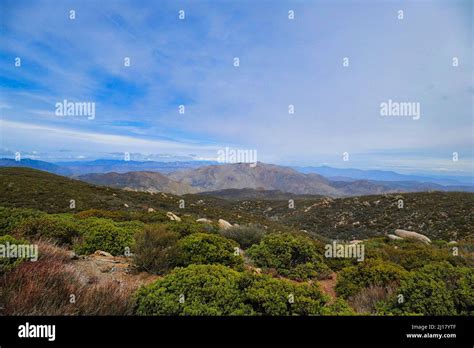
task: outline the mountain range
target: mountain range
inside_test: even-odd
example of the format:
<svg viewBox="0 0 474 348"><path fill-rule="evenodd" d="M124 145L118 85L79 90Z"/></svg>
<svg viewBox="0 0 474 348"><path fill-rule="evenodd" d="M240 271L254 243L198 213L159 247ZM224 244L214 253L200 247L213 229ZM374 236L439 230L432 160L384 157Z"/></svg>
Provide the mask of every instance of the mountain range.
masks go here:
<svg viewBox="0 0 474 348"><path fill-rule="evenodd" d="M432 183L424 183L405 181L390 181L386 182L371 180L335 181L313 173L307 174L301 173L291 168L258 162L255 167L246 163L202 166L198 168L181 170L164 175L158 173L144 172L93 174L87 174L76 177L79 179L93 184L123 188L130 190L154 192L167 192L176 194L203 193L229 199L245 199L254 197L273 199L282 195L276 193L290 193L296 195L319 195L335 197L354 196L400 192L447 191L474 191L474 186L444 186Z"/></svg>
<svg viewBox="0 0 474 348"><path fill-rule="evenodd" d="M388 181L407 181L424 183L425 182L448 186L451 185L474 185L474 180L473 176L457 175L453 176L431 175L415 175L401 174L393 171L379 170L365 170L350 168L335 168L327 166L321 166L317 167L293 167L297 170L303 173L315 173L332 180L343 181L365 180Z"/></svg>
<svg viewBox="0 0 474 348"><path fill-rule="evenodd" d="M54 163L25 159L18 162L10 159L0 159L0 166L9 167L28 167L78 179L92 184L136 191L173 193L177 195L203 193L229 199L237 197L241 199L257 197L271 199L289 194L298 195L319 195L337 197L403 192L446 191L459 191L474 192L474 185L455 185L454 181L449 185L442 185L432 182L408 180L394 180L404 176L397 173L379 171L380 176L391 179L386 181L361 179L336 176L325 176L315 173L304 173L293 168L259 162L255 165L245 163L229 164L213 164L207 161L171 162L98 160L87 162L66 162ZM324 172L328 173L350 174L352 170L355 177L360 176L378 177L376 171L363 171L325 167Z"/></svg>

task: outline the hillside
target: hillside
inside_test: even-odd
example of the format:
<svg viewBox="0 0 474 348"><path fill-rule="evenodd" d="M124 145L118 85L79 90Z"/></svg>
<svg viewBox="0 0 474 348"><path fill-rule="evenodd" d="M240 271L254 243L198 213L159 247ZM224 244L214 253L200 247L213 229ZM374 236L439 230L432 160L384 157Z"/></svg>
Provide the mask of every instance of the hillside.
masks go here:
<svg viewBox="0 0 474 348"><path fill-rule="evenodd" d="M78 179L89 183L119 188L134 191L141 191L153 193L163 192L180 195L190 193L196 193L197 189L191 187L183 183L178 183L157 172L141 172L115 173L115 172L103 174L87 174L79 176Z"/></svg>
<svg viewBox="0 0 474 348"><path fill-rule="evenodd" d="M34 208L48 212L70 212L70 200L75 199L76 211L89 209L130 210L142 210L155 205L163 205L163 202L151 194L131 192L119 189L93 185L80 181L29 168L0 168L0 180L2 184L0 190L0 205L12 207Z"/></svg>
<svg viewBox="0 0 474 348"><path fill-rule="evenodd" d="M202 196L208 196L220 198L233 201L248 200L279 200L300 199L306 198L309 199L313 199L323 197L316 195L296 195L292 193L284 192L277 190L273 190L253 189L248 188L244 189L228 189L212 191L198 193Z"/></svg>
<svg viewBox="0 0 474 348"><path fill-rule="evenodd" d="M269 220L282 223L291 227L306 231L313 235L349 240L354 239L361 239L393 233L394 229L405 229L419 232L428 236L433 239L458 240L474 235L474 194L457 192L424 192L420 193L387 194L333 199L329 198L311 199L295 199L295 209L288 209L288 201L246 201L237 203L239 210L262 216ZM398 207L399 200L403 200L403 208Z"/></svg>
<svg viewBox="0 0 474 348"><path fill-rule="evenodd" d="M29 159L27 158L20 161L16 161L13 159L2 158L0 161L0 167L22 167L36 169L56 174L61 175L70 175L73 173L69 169L55 164L43 161Z"/></svg>
<svg viewBox="0 0 474 348"><path fill-rule="evenodd" d="M173 211L180 215L191 215L197 218L225 219L234 222L250 222L255 221L255 217L251 214L242 211L238 212L232 210L231 202L214 197L194 195L176 196L171 194L138 192L102 186L97 186L80 181L28 168L0 168L0 206L19 208L31 208L50 213L56 213L77 212L92 209L101 209L113 211L147 213L150 208L161 214L168 211ZM185 208L180 210L179 205L181 199L185 199ZM75 199L75 209L70 209L70 199ZM149 213L150 217L155 213Z"/></svg>
<svg viewBox="0 0 474 348"><path fill-rule="evenodd" d="M293 228L306 231L311 234L332 238L351 239L359 239L391 233L398 228L418 231L434 239L452 240L464 238L474 234L474 217L472 212L474 205L474 193L438 192L391 194L333 199L325 197L319 198L294 197L295 205L294 209L289 209L287 196L276 192L274 201L258 197L258 191L250 191L254 196L249 199L249 190L244 190L245 199L224 200L205 193L180 196L129 191L94 185L44 172L26 168L0 168L0 206L38 209L48 212L70 212L69 203L71 199L75 199L76 207L73 211L80 211L90 209L98 209L145 212L150 208L155 210L172 211L180 215L190 215L196 218L225 219L233 223L256 223L277 230ZM243 192L239 190L221 191L221 197L232 196L237 197ZM179 200L183 198L186 204L184 209L179 208ZM404 205L402 209L398 208L398 202L402 198Z"/></svg>

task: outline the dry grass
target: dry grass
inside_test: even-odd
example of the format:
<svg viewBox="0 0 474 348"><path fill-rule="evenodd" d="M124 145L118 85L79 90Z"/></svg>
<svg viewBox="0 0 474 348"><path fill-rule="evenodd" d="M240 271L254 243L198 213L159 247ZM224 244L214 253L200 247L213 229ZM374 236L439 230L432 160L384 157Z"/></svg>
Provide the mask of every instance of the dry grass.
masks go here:
<svg viewBox="0 0 474 348"><path fill-rule="evenodd" d="M394 292L394 287L390 286L383 287L379 286L371 286L368 288L363 289L353 296L348 299L349 304L357 313L362 314L377 314L376 306L378 302L388 299Z"/></svg>
<svg viewBox="0 0 474 348"><path fill-rule="evenodd" d="M106 280L98 281L85 276L75 269L71 262L69 252L48 242L40 241L39 246L40 258L35 262L25 261L13 270L0 277L0 315L128 315L133 314L133 307L132 294L139 285L134 283L128 284L112 280ZM75 301L71 301L71 295L75 295Z"/></svg>

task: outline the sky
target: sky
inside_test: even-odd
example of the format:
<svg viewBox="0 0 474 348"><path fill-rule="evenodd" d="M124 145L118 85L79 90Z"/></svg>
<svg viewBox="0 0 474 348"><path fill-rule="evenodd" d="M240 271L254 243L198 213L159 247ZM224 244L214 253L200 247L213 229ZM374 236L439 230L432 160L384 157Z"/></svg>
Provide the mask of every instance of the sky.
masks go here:
<svg viewBox="0 0 474 348"><path fill-rule="evenodd" d="M348 167L366 169L386 169L409 173L435 172L471 175L474 171L473 113L474 75L472 50L473 26L473 1L297 1L293 0L267 1L227 0L219 1L134 1L116 0L45 1L1 0L0 5L0 157L13 157L18 150L23 156L48 161L107 158L113 154L129 152L143 158L164 158L215 159L222 148L257 150L258 161L286 165ZM381 116L380 104L388 101L416 103L420 108L420 117ZM95 103L94 118L81 115L57 115L57 105L65 100L75 103ZM185 106L185 113L179 113L180 104ZM289 113L289 105L294 105L294 114ZM294 19L288 19L290 10L294 12ZM131 66L123 64L128 56ZM178 18L182 9L186 18ZM454 151L459 159L453 162ZM236 56L241 64L234 65ZM350 64L343 65L346 56Z"/></svg>

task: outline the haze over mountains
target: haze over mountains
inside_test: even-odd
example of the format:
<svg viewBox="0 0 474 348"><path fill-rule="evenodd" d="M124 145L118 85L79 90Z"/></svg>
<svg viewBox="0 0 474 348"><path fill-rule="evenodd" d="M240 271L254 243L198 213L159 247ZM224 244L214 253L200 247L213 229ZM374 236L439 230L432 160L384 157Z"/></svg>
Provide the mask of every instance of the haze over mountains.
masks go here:
<svg viewBox="0 0 474 348"><path fill-rule="evenodd" d="M297 170L303 173L316 173L333 180L343 181L364 180L391 181L411 181L435 183L441 185L474 185L474 178L471 176L464 176L460 175L454 176L446 176L438 175L434 176L418 175L412 175L400 174L392 171L378 170L365 170L350 168L334 168L327 166L321 166L317 167L296 167Z"/></svg>
<svg viewBox="0 0 474 348"><path fill-rule="evenodd" d="M100 160L87 162L66 162L54 163L25 159L18 162L11 159L0 159L0 166L9 167L29 167L75 178L93 184L113 187L136 191L173 193L178 195L207 192L225 198L239 197L243 199L247 197L282 197L289 193L299 195L320 195L336 197L366 195L396 192L451 191L474 192L474 186L459 183L456 179L442 179L451 184L441 185L435 182L440 178L434 178L431 183L429 177L419 177L421 181L414 181L412 176L384 171L365 171L354 169L339 169L327 167L307 167L301 171L318 171L328 174L325 176L314 173L304 173L289 167L260 163L254 166L247 163L231 164L214 164L208 161L169 162ZM373 178L383 177L387 180L367 180L366 177Z"/></svg>

